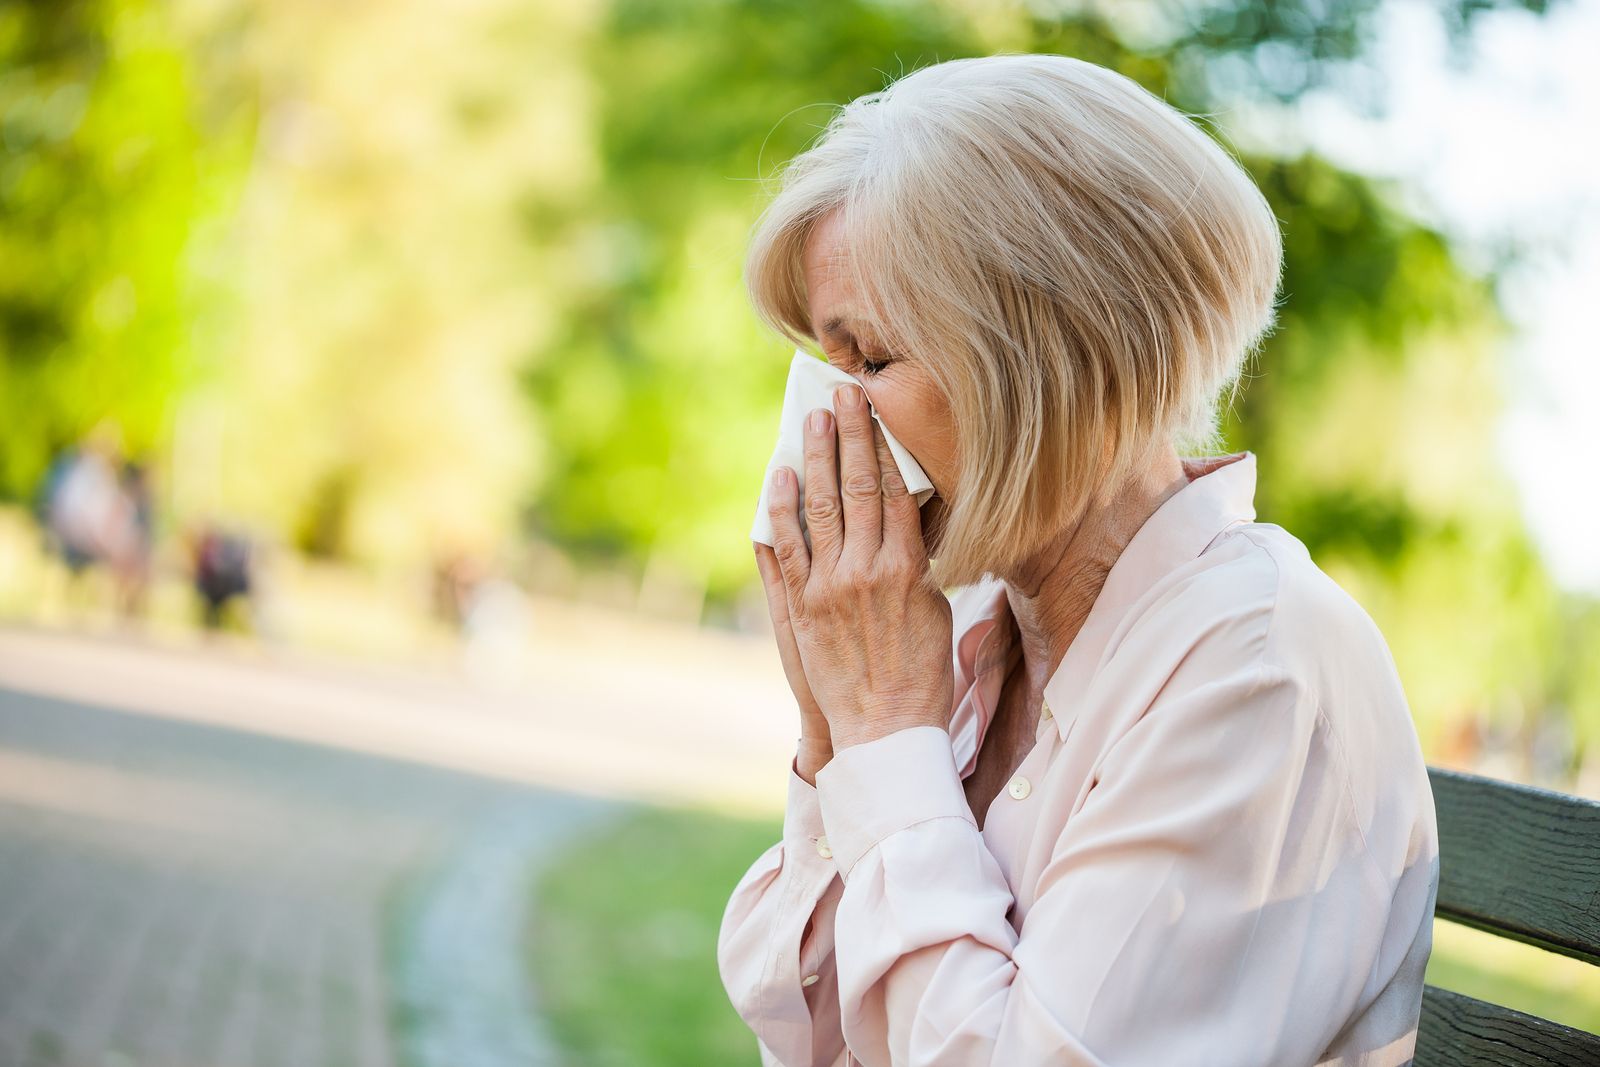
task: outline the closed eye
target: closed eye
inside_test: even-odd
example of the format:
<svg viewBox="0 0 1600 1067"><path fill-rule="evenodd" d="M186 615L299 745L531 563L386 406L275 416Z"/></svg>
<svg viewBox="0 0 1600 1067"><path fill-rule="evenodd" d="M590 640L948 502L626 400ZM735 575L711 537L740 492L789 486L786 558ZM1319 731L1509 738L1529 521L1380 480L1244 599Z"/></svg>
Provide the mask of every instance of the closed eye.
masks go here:
<svg viewBox="0 0 1600 1067"><path fill-rule="evenodd" d="M851 338L847 352L855 356L862 372L870 376L875 376L881 373L895 361L892 354L887 354L882 358L870 358L852 338ZM840 363L840 360L829 358L829 363Z"/></svg>
<svg viewBox="0 0 1600 1067"><path fill-rule="evenodd" d="M854 344L853 348L858 357L863 372L869 375L877 375L894 362L891 354L886 353L880 358L871 358L858 344Z"/></svg>

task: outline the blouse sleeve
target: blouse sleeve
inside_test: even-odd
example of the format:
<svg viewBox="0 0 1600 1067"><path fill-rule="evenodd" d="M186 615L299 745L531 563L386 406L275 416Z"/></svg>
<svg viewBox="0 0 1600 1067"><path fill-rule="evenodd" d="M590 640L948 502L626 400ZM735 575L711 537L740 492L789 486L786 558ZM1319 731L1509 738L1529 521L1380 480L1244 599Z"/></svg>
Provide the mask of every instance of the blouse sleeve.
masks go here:
<svg viewBox="0 0 1600 1067"><path fill-rule="evenodd" d="M754 862L734 889L724 911L718 941L720 976L735 1009L757 1036L763 1064L785 1067L826 1067L838 1061L845 1044L840 1028L837 977L834 967L834 915L844 887L823 830L816 788L801 778L791 758L789 787L782 837Z"/></svg>
<svg viewBox="0 0 1600 1067"><path fill-rule="evenodd" d="M945 730L918 726L839 750L816 777L822 816L845 884L835 923L843 1034L858 1061L866 1066L1028 1065L1312 1064L1352 1013L1379 951L1393 891L1378 874L1348 806L1344 766L1312 694L1281 670L1258 661L1232 669L1199 668L1206 680L1175 694L1169 686L1104 754L1078 812L1050 817L1061 827L1020 932L1007 919L1014 898L966 803Z"/></svg>

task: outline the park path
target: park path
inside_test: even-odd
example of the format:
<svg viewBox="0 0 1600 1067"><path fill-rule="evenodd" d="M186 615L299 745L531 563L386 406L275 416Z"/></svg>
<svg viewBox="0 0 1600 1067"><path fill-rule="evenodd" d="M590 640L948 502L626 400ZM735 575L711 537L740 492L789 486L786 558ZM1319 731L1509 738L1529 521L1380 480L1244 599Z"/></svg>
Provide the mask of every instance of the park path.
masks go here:
<svg viewBox="0 0 1600 1067"><path fill-rule="evenodd" d="M640 800L770 812L780 802L790 742L783 695L731 660L712 677L695 654L666 648L656 668L641 654L625 670L597 671L594 657L550 648L530 657L530 678L513 690L490 693L435 672L343 668L212 648L188 650L20 628L0 628L0 1064L11 1067L527 1067L558 1062L523 961L531 878L573 836L593 832Z"/></svg>
<svg viewBox="0 0 1600 1067"><path fill-rule="evenodd" d="M531 876L561 842L620 808L605 801L252 734L155 719L0 689L0 1062L10 1067L146 1065L150 1067L464 1067L557 1062L536 1017L534 990L527 989L521 949Z"/></svg>

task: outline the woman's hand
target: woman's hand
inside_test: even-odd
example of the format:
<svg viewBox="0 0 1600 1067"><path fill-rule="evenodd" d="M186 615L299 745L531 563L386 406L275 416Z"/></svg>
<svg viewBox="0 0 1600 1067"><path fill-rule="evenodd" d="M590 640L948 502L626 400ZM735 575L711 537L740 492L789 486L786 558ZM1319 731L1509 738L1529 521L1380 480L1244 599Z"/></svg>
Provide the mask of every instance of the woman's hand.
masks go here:
<svg viewBox="0 0 1600 1067"><path fill-rule="evenodd" d="M951 607L930 579L919 513L858 385L846 385L835 391L841 459L836 469L836 438L832 413L820 408L807 419L805 456L806 516L812 547L808 550L798 521L799 494L791 471L780 467L768 496L788 621L810 693L827 722L835 751L909 727L932 724L948 730L953 688Z"/></svg>

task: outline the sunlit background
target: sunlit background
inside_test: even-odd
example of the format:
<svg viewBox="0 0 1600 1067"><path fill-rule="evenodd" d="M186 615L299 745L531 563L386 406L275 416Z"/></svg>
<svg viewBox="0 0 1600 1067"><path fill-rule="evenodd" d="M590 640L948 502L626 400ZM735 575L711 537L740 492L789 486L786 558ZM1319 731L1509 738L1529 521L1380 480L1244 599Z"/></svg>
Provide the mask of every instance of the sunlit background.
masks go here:
<svg viewBox="0 0 1600 1067"><path fill-rule="evenodd" d="M0 0L0 1065L755 1065L755 1040L726 1002L714 956L723 903L748 865L777 838L797 725L747 540L793 348L760 329L739 286L743 244L776 174L843 103L923 64L998 51L1062 52L1119 69L1193 114L1240 155L1282 221L1288 261L1281 323L1226 423L1229 446L1259 456L1258 518L1286 527L1373 616L1394 652L1429 763L1600 798L1600 352L1591 318L1600 283L1600 0L1206 3L710 0ZM1438 921L1428 981L1600 1032L1600 982L1584 965Z"/></svg>

